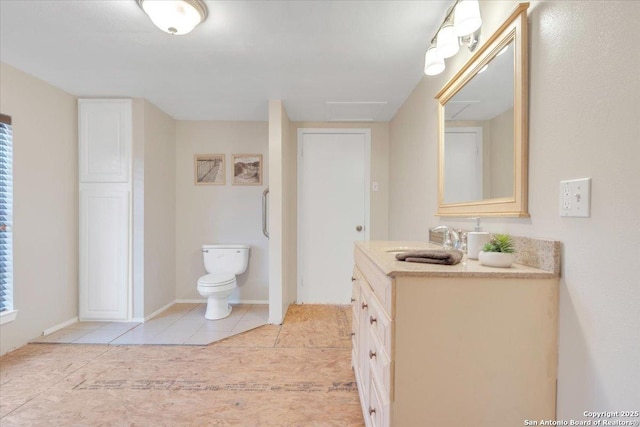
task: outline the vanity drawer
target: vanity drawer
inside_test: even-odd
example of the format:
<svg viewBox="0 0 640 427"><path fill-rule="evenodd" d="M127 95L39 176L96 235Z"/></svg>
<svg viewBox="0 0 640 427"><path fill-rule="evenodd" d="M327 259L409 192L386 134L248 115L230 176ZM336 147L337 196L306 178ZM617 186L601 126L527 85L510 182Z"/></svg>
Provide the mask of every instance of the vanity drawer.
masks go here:
<svg viewBox="0 0 640 427"><path fill-rule="evenodd" d="M381 389L376 379L375 375L371 375L369 379L369 387L370 391L369 398L369 404L366 409L369 419L367 424L373 427L388 427L390 424L390 403L388 398Z"/></svg>
<svg viewBox="0 0 640 427"><path fill-rule="evenodd" d="M393 319L392 304L393 304L392 297L392 279L384 274L371 260L358 249L355 250L355 260L358 268L371 287L375 295L381 303L382 307L389 317Z"/></svg>
<svg viewBox="0 0 640 427"><path fill-rule="evenodd" d="M383 309L375 296L370 296L369 298L367 322L368 326L377 337L382 344L388 355L391 354L392 343L391 332L391 321Z"/></svg>
<svg viewBox="0 0 640 427"><path fill-rule="evenodd" d="M370 376L376 376L380 384L379 391L385 395L389 399L391 395L391 361L389 356L383 347L376 335L372 333L369 337L369 342L368 351L366 356L369 360L369 364Z"/></svg>

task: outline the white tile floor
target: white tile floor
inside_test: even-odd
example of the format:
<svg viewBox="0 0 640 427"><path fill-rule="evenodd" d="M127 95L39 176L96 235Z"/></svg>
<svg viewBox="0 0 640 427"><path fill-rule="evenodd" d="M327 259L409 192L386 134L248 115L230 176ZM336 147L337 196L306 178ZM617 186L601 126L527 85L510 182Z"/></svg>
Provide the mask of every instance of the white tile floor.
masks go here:
<svg viewBox="0 0 640 427"><path fill-rule="evenodd" d="M249 330L266 324L268 317L268 305L233 305L233 310L229 317L214 321L204 319L206 304L175 304L148 322L142 323L102 322L78 322L46 336L41 337L31 342L36 343L67 343L128 345L133 344L199 345L205 345Z"/></svg>

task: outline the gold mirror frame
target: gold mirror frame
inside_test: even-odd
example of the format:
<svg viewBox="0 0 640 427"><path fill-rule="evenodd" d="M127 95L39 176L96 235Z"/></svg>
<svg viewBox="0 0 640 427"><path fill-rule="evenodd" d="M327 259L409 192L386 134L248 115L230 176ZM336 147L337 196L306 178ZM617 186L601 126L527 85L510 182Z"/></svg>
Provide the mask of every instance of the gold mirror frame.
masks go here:
<svg viewBox="0 0 640 427"><path fill-rule="evenodd" d="M450 79L435 97L439 101L438 112L439 167L438 182L438 216L473 216L496 217L529 217L528 208L528 69L527 10L530 3L521 3L493 35L478 50L463 67L463 68ZM512 196L507 197L459 203L445 203L444 190L445 104L458 92L487 64L506 46L513 41L515 47L514 60L514 184Z"/></svg>

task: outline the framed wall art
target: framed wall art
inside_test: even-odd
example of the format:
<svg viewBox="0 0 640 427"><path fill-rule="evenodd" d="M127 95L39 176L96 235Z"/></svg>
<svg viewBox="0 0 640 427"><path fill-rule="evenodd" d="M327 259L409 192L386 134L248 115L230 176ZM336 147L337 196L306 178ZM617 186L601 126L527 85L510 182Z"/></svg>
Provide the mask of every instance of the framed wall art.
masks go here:
<svg viewBox="0 0 640 427"><path fill-rule="evenodd" d="M194 157L195 162L194 169L194 173L195 185L225 185L225 154L196 154Z"/></svg>
<svg viewBox="0 0 640 427"><path fill-rule="evenodd" d="M233 185L261 185L263 172L262 158L262 154L232 154L233 170Z"/></svg>

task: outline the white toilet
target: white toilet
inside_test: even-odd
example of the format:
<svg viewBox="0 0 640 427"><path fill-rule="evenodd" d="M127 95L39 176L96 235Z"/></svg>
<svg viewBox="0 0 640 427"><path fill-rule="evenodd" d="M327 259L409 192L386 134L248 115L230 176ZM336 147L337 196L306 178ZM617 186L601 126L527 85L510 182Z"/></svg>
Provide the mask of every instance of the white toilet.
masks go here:
<svg viewBox="0 0 640 427"><path fill-rule="evenodd" d="M209 274L201 277L197 283L197 288L201 296L208 298L207 309L206 308L205 318L211 320L215 320L224 318L230 315L232 309L228 302L228 298L237 286L236 275L241 274L246 271L249 257L249 245L203 245L202 250L205 269Z"/></svg>

